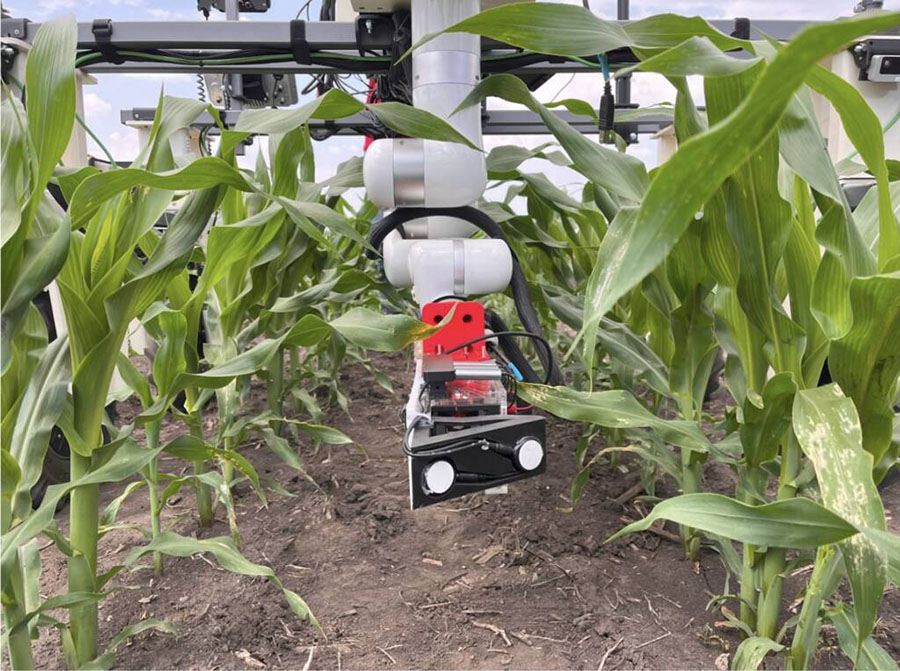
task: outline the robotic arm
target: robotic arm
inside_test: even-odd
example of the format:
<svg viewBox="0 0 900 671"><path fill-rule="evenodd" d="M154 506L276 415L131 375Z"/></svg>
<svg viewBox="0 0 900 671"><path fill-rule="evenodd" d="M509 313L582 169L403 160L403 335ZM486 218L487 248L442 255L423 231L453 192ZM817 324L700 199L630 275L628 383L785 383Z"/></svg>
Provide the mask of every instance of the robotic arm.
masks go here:
<svg viewBox="0 0 900 671"><path fill-rule="evenodd" d="M484 154L461 144L406 138L378 139L368 147L364 161L364 179L369 198L382 209L394 209L371 232L372 245L383 250L386 277L394 286L412 288L426 324L450 320L440 332L424 341L417 351L415 376L406 409L406 430L403 447L408 459L411 507L416 508L477 491L496 487L542 472L545 467L545 419L520 409L514 392L518 380L540 381L513 338L523 336L535 338L548 379L558 383L560 378L530 300L521 270L501 229L490 217L471 206L482 196L487 182ZM477 146L482 147L481 116L478 106L450 115L480 80L480 38L466 34L444 34L417 49L412 56L412 104L445 119ZM412 42L438 31L480 11L480 0L411 0ZM512 332L480 304L464 297L504 291L511 284L525 332ZM479 229L487 233L487 238L469 239Z"/></svg>

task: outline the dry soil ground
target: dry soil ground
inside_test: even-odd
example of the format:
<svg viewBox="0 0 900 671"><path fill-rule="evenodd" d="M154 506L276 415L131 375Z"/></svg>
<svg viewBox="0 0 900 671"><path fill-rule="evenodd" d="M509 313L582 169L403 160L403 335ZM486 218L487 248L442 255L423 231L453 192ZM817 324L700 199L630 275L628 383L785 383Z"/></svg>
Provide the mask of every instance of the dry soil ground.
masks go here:
<svg viewBox="0 0 900 671"><path fill-rule="evenodd" d="M225 572L200 558L167 560L165 576L151 579L151 571L121 574L117 583L135 588L118 591L100 604L101 638L107 641L126 625L150 616L174 622L178 634L144 633L119 651L118 668L278 668L313 669L413 668L664 669L722 668L740 639L721 625L722 613L705 609L710 598L724 591L724 574L716 555L708 550L697 566L684 561L668 526L663 535L643 534L605 545L604 539L641 511L624 495L636 481L635 474L597 468L574 512L565 512L565 497L576 470L573 455L578 427L551 419L547 474L511 486L507 495L477 495L413 512L407 509L406 465L400 448L401 425L398 413L410 377L403 356L383 356L375 362L390 375L396 390L393 396L376 386L361 367L348 368L341 383L352 399L352 419L333 411L327 421L346 432L366 450L324 447L314 455L308 442L299 446L319 490L294 473L265 448L252 443L243 450L262 476L281 482L293 495L270 494L266 509L246 486L238 488L238 520L248 558L271 565L287 586L304 596L323 626L320 633L294 617L273 584ZM205 537L229 533L221 514L212 529L200 529L192 515L193 497L187 493L165 513L180 532ZM895 588L885 597L878 637L900 658L900 595ZM122 529L101 540L101 569L119 563L142 539L137 532ZM52 546L43 550L45 596L64 590L65 564ZM38 645L37 665L47 669L62 665L55 633L44 633ZM144 490L124 504L119 516L121 522L146 523L147 508ZM834 639L826 634L819 667L842 668L846 661L827 652ZM900 484L885 491L886 509L900 510ZM715 469L706 476L726 488L729 474ZM255 388L251 404L262 408L264 390ZM117 493L109 488L102 493L107 502Z"/></svg>

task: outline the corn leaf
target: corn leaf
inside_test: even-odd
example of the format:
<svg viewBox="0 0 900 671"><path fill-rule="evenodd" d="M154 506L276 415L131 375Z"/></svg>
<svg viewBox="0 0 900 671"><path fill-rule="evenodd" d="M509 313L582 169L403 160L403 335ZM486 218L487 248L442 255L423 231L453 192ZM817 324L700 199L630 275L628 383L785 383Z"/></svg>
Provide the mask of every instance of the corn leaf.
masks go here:
<svg viewBox="0 0 900 671"><path fill-rule="evenodd" d="M867 538L878 546L887 558L888 565L887 569L888 575L888 579L896 585L900 587L900 536L880 529L863 528L861 531Z"/></svg>
<svg viewBox="0 0 900 671"><path fill-rule="evenodd" d="M844 130L877 182L879 219L878 269L883 271L891 260L900 255L900 228L893 212L890 193L888 168L885 159L884 136L879 119L858 89L835 74L820 66L811 69L808 81L810 86L829 100L839 114Z"/></svg>
<svg viewBox="0 0 900 671"><path fill-rule="evenodd" d="M742 641L735 652L731 664L732 671L756 671L766 655L773 652L779 652L784 649L784 646L767 637L759 636L752 636Z"/></svg>
<svg viewBox="0 0 900 671"><path fill-rule="evenodd" d="M814 466L825 506L859 528L885 529L886 525L881 498L872 478L873 457L863 449L859 417L853 404L835 383L827 386L799 392L794 403L793 424L799 444ZM864 641L872 632L886 582L887 561L881 550L864 536L857 536L840 544L853 594L859 629L856 659Z"/></svg>
<svg viewBox="0 0 900 671"><path fill-rule="evenodd" d="M157 316L162 337L159 342L159 347L153 359L152 372L158 395L164 395L168 393L178 375L186 369L185 348L187 325L185 318L179 311L167 310Z"/></svg>
<svg viewBox="0 0 900 671"><path fill-rule="evenodd" d="M854 609L846 604L841 604L826 611L826 616L837 632L839 645L846 656L854 661L854 669L873 671L884 671L897 670L898 666L889 653L870 636L863 641L861 650L857 653L857 642L859 638L859 629Z"/></svg>
<svg viewBox="0 0 900 671"><path fill-rule="evenodd" d="M20 477L13 506L14 512L23 518L30 509L31 503L30 489L39 481L51 433L62 411L70 379L68 341L64 336L51 343L44 351L34 371L20 404L8 450L20 469Z"/></svg>
<svg viewBox="0 0 900 671"><path fill-rule="evenodd" d="M107 646L103 654L95 659L87 662L79 667L82 670L106 670L111 668L115 660L115 652L118 646L143 632L151 629L166 633L175 634L176 630L173 624L153 618L149 618L128 626L118 633Z"/></svg>
<svg viewBox="0 0 900 671"><path fill-rule="evenodd" d="M76 190L70 208L73 229L78 228L114 195L138 186L145 186L165 190L188 189L208 189L221 185L227 185L242 191L250 191L251 187L245 178L228 163L217 157L205 157L196 160L184 168L157 173L135 168L127 168L99 173L84 180Z"/></svg>
<svg viewBox="0 0 900 671"><path fill-rule="evenodd" d="M636 70L659 73L667 76L680 77L691 75L701 75L705 77L717 77L737 74L755 65L760 60L756 58L736 58L723 52L708 37L692 36L682 43L648 57L637 64L617 71L616 76L620 77Z"/></svg>
<svg viewBox="0 0 900 671"><path fill-rule="evenodd" d="M875 459L876 481L880 480L896 458L896 448L892 448L892 425L900 364L900 305L900 272L854 279L850 285L849 299L855 316L852 327L842 338L832 341L829 362L833 378L854 402L862 423L863 446Z"/></svg>
<svg viewBox="0 0 900 671"><path fill-rule="evenodd" d="M745 459L749 468L758 467L775 459L778 452L778 447L791 424L791 410L798 385L791 373L781 373L769 379L763 389L761 397L762 407L758 406L748 398L743 405L743 419L739 430Z"/></svg>
<svg viewBox="0 0 900 671"><path fill-rule="evenodd" d="M662 420L649 411L629 392L622 390L587 392L578 391L563 387L553 387L531 384L520 384L518 390L521 397L531 403L561 418L613 428L628 428L651 427L667 442L697 452L707 452L710 448L710 443L694 422L679 420Z"/></svg>
<svg viewBox="0 0 900 671"><path fill-rule="evenodd" d="M76 95L75 72L76 26L74 17L68 16L42 24L34 40L26 61L25 85L28 98L27 113L30 144L36 155L36 171L32 176L31 195L24 214L23 222L27 232L31 220L44 194L44 190L69 142L74 122Z"/></svg>
<svg viewBox="0 0 900 671"><path fill-rule="evenodd" d="M844 540L858 533L854 526L826 508L809 499L801 498L785 499L758 506L751 506L722 495L709 493L679 495L661 502L644 518L627 526L609 538L608 542L634 532L646 530L655 520L664 519L737 541L762 546L804 549Z"/></svg>
<svg viewBox="0 0 900 671"><path fill-rule="evenodd" d="M366 105L340 89L332 89L324 95L300 107L290 110L267 109L243 111L235 127L240 140L252 133L278 134L287 133L306 123L311 119L339 119L368 110L377 117L380 122L400 134L412 137L465 144L473 149L479 150L472 142L444 120L424 110L400 103L390 102Z"/></svg>
<svg viewBox="0 0 900 671"><path fill-rule="evenodd" d="M72 490L77 487L108 482L119 482L125 480L138 472L164 448L164 445L155 450L140 447L132 440L126 438L112 454L108 461L81 478L71 482L50 486L47 490L40 507L6 534L0 555L0 568L2 572L4 588L16 555L17 547L23 544L43 531L53 520L58 502Z"/></svg>
<svg viewBox="0 0 900 671"><path fill-rule="evenodd" d="M438 331L443 325L427 325L416 319L402 315L385 315L363 308L354 308L329 323L329 326L350 342L360 347L377 351L396 351L402 349L412 343L427 337Z"/></svg>
<svg viewBox="0 0 900 671"><path fill-rule="evenodd" d="M252 563L241 554L230 537L220 537L200 540L181 536L172 532L163 532L149 544L134 549L125 561L126 565L133 563L148 553L157 552L171 556L186 557L198 554L212 554L220 566L229 571L243 575L265 577L282 590L289 605L294 613L319 628L317 620L301 597L284 586L270 567Z"/></svg>
<svg viewBox="0 0 900 671"><path fill-rule="evenodd" d="M685 142L671 159L660 167L647 192L627 239L609 236L601 243L595 273L597 277L585 299L586 310L591 316L580 336L587 336L588 325L604 316L619 299L651 272L670 251L694 217L712 197L718 189L768 138L794 94L817 61L857 36L900 23L900 13L886 13L872 17L864 17L813 26L802 31L765 69L747 97L730 115L705 133ZM592 351L594 342L584 342L584 352ZM784 332L780 329L774 334L779 340ZM768 291L763 299L771 301Z"/></svg>
<svg viewBox="0 0 900 671"><path fill-rule="evenodd" d="M523 105L540 116L542 121L566 151L575 168L591 181L617 195L634 202L640 201L647 187L648 180L645 167L642 161L599 144L583 135L538 101L519 78L511 75L499 74L483 79L458 106L457 111L478 103L488 97L498 97L507 101Z"/></svg>
<svg viewBox="0 0 900 671"><path fill-rule="evenodd" d="M694 36L705 36L721 49L752 47L751 43L728 36L718 31L702 18L665 14L650 17L623 25L615 21L601 19L587 9L568 5L554 7L548 4L536 3L514 3L492 8L457 23L443 32L464 32L483 36L536 52L564 56L591 56L624 47L655 48L673 47ZM410 52L435 37L438 33L426 36L414 45Z"/></svg>

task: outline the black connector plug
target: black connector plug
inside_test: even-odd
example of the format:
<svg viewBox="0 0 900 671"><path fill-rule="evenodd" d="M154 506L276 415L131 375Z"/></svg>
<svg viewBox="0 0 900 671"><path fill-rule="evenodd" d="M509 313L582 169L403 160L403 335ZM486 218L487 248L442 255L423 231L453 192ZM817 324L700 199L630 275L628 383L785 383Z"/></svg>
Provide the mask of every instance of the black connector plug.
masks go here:
<svg viewBox="0 0 900 671"><path fill-rule="evenodd" d="M611 82L607 80L604 86L604 91L600 101L598 116L598 128L600 132L600 138L601 142L608 144L612 142L612 134L615 122L615 99L612 91Z"/></svg>

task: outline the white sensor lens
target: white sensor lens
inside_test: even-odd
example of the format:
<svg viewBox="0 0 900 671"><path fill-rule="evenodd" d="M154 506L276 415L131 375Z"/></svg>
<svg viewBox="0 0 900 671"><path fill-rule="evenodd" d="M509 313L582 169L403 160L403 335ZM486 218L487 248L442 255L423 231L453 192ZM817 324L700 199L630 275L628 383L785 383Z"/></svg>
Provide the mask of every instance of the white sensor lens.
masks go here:
<svg viewBox="0 0 900 671"><path fill-rule="evenodd" d="M544 455L544 451L539 441L533 438L529 438L522 442L518 447L516 451L516 460L520 468L526 471L531 471L537 468L541 464Z"/></svg>
<svg viewBox="0 0 900 671"><path fill-rule="evenodd" d="M447 492L452 486L455 479L455 469L449 461L443 460L438 460L426 466L423 472L424 485L425 493L433 495L441 495Z"/></svg>

